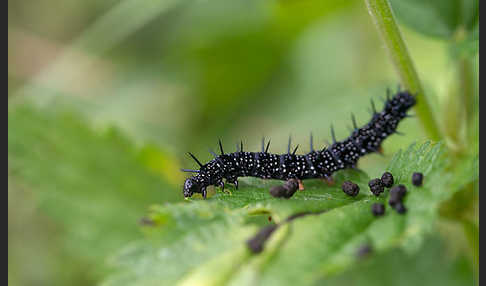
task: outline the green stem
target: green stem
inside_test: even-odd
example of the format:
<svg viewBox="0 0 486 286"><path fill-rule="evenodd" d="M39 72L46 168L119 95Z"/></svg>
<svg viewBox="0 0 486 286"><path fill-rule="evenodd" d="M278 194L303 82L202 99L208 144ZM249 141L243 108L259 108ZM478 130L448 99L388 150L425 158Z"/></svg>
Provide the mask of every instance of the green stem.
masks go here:
<svg viewBox="0 0 486 286"><path fill-rule="evenodd" d="M404 87L411 92L417 95L417 103L415 110L418 118L421 122L428 136L433 140L437 141L441 139L441 135L440 130L431 110L430 105L425 96L424 91L407 49L397 25L388 0L365 0L369 12L376 26L380 33L385 44L386 48L397 71Z"/></svg>

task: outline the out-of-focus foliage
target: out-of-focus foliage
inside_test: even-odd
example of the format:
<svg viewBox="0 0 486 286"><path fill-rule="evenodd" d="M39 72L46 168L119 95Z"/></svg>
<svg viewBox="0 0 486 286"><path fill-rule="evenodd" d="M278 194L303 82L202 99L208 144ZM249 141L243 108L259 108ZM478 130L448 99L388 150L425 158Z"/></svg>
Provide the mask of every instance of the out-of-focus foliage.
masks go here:
<svg viewBox="0 0 486 286"><path fill-rule="evenodd" d="M149 204L175 200L178 196L163 177L168 176L173 177L180 173L171 169L165 173L157 172L155 160L159 159L160 164L171 166L177 163L163 156L152 153L150 166L144 165L147 149L141 152L127 139L114 129L106 130L100 135L89 128L78 118L69 113L54 113L22 106L9 111L8 138L9 158L9 260L11 273L19 276L19 284L50 283L58 278L66 283L71 280L71 275L80 276L83 271L100 275L106 269L105 260L106 256L131 241L140 237L138 222ZM74 269L63 260L78 261L84 270L73 274ZM24 243L34 239L37 247ZM79 282L94 278L88 275ZM27 255L35 259L20 259ZM54 262L54 270L47 266Z"/></svg>
<svg viewBox="0 0 486 286"><path fill-rule="evenodd" d="M409 285L413 284L418 285L474 285L475 282L469 268L469 262L465 256L451 262L449 253L444 253L444 249L447 247L445 243L436 238L426 240L423 245L420 251L412 255L401 250L391 250L379 255L374 259L364 259L348 269L340 275L327 279L319 281L318 285L376 285Z"/></svg>
<svg viewBox="0 0 486 286"><path fill-rule="evenodd" d="M479 0L407 0L403 1L399 0L390 0L395 13L399 20L407 26L425 35L445 40L451 43L450 52L454 57L465 56L469 57L477 55L479 50Z"/></svg>
<svg viewBox="0 0 486 286"><path fill-rule="evenodd" d="M479 25L479 9L478 0L389 0L398 18L405 24L426 35L447 39L451 39L460 28L472 33L478 33Z"/></svg>
<svg viewBox="0 0 486 286"><path fill-rule="evenodd" d="M329 140L329 125L334 124L338 138L348 137L352 111L361 125L369 119L369 100L384 96L386 87L395 90L397 79L362 1L265 0L77 1L40 0L36 1L9 1L8 15L9 145L9 285L77 285L145 282L151 284L174 281L211 278L244 283L277 265L292 265L286 256L272 256L294 227L304 227L303 238L323 235L329 242L348 246L325 254L325 242L309 249L299 247L297 261L306 262L304 255L323 258L308 273L322 266L331 272L346 271L332 281L375 281L372 270L352 275L355 263L350 254L367 233L376 239L374 232L349 229L337 218L328 225L338 225L336 241L313 222L340 215L359 226L389 223L390 240L396 233L400 239L377 244L378 255L370 255L368 269L382 265L399 270L403 258L411 277L421 271L419 261L441 261L428 275L456 278L465 283L476 260L474 248L477 241L477 179L450 197L460 186L443 186L444 193L434 193L428 186L425 198L415 191L409 198L410 216L401 217L388 210L390 216L372 222L367 204L376 199L368 197L366 178L380 176L395 152L425 138L418 121L410 118L399 125L405 136L393 136L384 142L385 156L370 155L360 160L361 172L347 171L337 175L338 182L347 178L360 182L362 193L355 199L344 196L337 186L327 187L313 181L306 184L307 190L286 201L272 199L266 190L273 182L246 179L241 190L230 194L214 193L210 201L182 203L181 188L183 176L177 169L196 167L184 154L191 150L204 162L212 157L205 151L221 138L227 151L243 138L246 150L257 150L261 136L272 139L271 152L284 152L289 134L296 145L307 146L311 130L319 147ZM478 30L477 1L391 1L427 94L449 135L443 148L455 151L449 156L456 168L436 175L459 182L477 174L470 161L478 152ZM275 223L297 211L330 209L324 215L306 217L278 230L261 257L250 256L242 242L268 222L269 213ZM454 231L440 232L445 248L468 256L445 256L421 243L425 226L434 230L458 225ZM469 131L467 141L453 132L458 129ZM113 266L129 270L110 275ZM397 254L396 245L408 249L407 254ZM291 275L298 268L278 269ZM359 217L349 216L350 212L364 213ZM155 225L140 228L139 222ZM141 218L148 214L153 221ZM329 261L329 255L340 259Z"/></svg>

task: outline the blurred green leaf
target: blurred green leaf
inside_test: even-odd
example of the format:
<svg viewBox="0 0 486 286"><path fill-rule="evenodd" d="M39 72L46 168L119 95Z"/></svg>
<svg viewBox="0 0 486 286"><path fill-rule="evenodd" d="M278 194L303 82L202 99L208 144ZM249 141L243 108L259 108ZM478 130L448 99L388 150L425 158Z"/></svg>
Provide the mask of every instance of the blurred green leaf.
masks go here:
<svg viewBox="0 0 486 286"><path fill-rule="evenodd" d="M27 224L35 216L41 217L51 225L50 239L37 248L33 247L34 254L45 248L59 254L46 263L56 263L74 269L90 269L84 278L88 281L106 270L104 258L113 251L130 241L140 237L138 223L149 204L177 200L180 196L180 191L176 190L155 172L156 168L164 168L159 164L174 165L167 157L160 161L161 153L151 159L150 166L146 166L143 159L147 149L142 153L126 138L115 129L110 129L104 132L95 132L76 116L66 111L57 112L37 109L24 105L10 108L8 115L8 155L9 181L9 217L14 219L20 210L30 205L35 215L24 222L18 221L13 224L9 239L30 245L29 240L36 240L37 233ZM36 260L28 260L14 266L25 278L33 273L22 269L32 269L28 262ZM24 238L22 227L29 227L30 238ZM13 248L12 258L23 247ZM54 278L43 277L49 281Z"/></svg>
<svg viewBox="0 0 486 286"><path fill-rule="evenodd" d="M374 218L369 207L375 202L386 202L386 195L378 198L372 196L367 186L369 178L363 172L349 170L337 173L335 186L325 186L315 180L305 181L305 191L296 193L290 200L272 198L268 193L268 188L274 181L249 180L238 190L227 193L218 192L205 201L193 199L186 204L155 206L150 215L151 226L145 227L147 238L125 248L112 262L120 268L119 274L111 276L104 285L169 285L180 284L217 285L221 284L242 285L309 285L324 277L341 272L357 261L357 251L363 244L368 244L378 253L399 246L408 253L416 253L421 247L425 236L432 231L440 202L444 201L466 183L476 179L476 161L466 166L463 174L447 170L448 163L440 144L426 144L414 145L396 155L388 168L395 176L397 183L405 184L409 191L405 201L408 211L406 215L400 215L388 207L385 217ZM274 223L282 223L266 243L263 253L252 255L244 244L256 232L257 226L270 225ZM350 179L360 184L361 192L356 198L347 197L339 188L344 179ZM411 174L417 171L422 172L425 178L423 187L414 187L410 182ZM315 213L283 223L288 216L301 214L305 212Z"/></svg>
<svg viewBox="0 0 486 286"><path fill-rule="evenodd" d="M475 283L475 278L469 261L463 257L452 257L447 253L445 243L435 236L427 238L424 244L418 252L411 255L399 249L390 250L376 256L371 259L364 259L352 267L341 274L331 278L319 281L319 285L374 285L445 285L479 285Z"/></svg>
<svg viewBox="0 0 486 286"><path fill-rule="evenodd" d="M423 34L444 39L451 39L456 31L461 28L470 31L474 30L475 25L479 18L479 0L390 0L394 12L400 21L411 28Z"/></svg>

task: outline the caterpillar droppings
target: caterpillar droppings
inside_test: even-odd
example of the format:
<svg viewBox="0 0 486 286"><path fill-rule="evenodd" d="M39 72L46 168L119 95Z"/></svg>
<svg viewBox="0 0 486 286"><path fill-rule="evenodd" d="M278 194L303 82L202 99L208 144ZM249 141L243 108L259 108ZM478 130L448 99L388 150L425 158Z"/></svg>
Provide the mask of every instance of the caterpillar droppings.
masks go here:
<svg viewBox="0 0 486 286"><path fill-rule="evenodd" d="M203 165L193 154L188 153L196 162L201 167L197 170L182 169L182 171L195 173L195 175L186 179L183 188L183 197L190 197L195 193L201 193L205 199L207 194L206 188L211 185L219 186L224 189L223 178L227 183L234 184L238 189L238 178L248 176L269 179L287 180L292 179L301 180L315 178L329 178L336 171L355 166L360 157L373 152L379 152L382 141L392 134L397 133L396 129L400 121L408 116L407 112L416 102L415 96L408 92L399 90L391 99L388 92L386 100L382 111L377 112L374 104L372 101L372 117L369 123L360 128L357 127L354 115L351 116L354 129L349 137L342 141L336 141L333 127L330 128L333 141L331 145L320 150L314 150L311 134L310 151L307 155L296 155L297 147L291 152L289 139L288 150L286 154L274 154L268 153L270 141L265 145L263 139L261 152L243 152L243 142L235 153L225 153L220 139L219 141L220 155L211 152L214 159Z"/></svg>

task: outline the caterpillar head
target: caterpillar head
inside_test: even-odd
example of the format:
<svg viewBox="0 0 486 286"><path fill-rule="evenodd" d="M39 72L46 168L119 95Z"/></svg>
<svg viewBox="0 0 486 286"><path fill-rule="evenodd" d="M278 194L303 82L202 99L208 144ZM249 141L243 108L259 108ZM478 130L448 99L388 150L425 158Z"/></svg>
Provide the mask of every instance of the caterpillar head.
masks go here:
<svg viewBox="0 0 486 286"><path fill-rule="evenodd" d="M205 196L206 198L206 188L202 185L200 183L195 177L191 177L187 179L186 178L183 189L183 194L185 198L190 197L195 193L202 193L204 198Z"/></svg>

